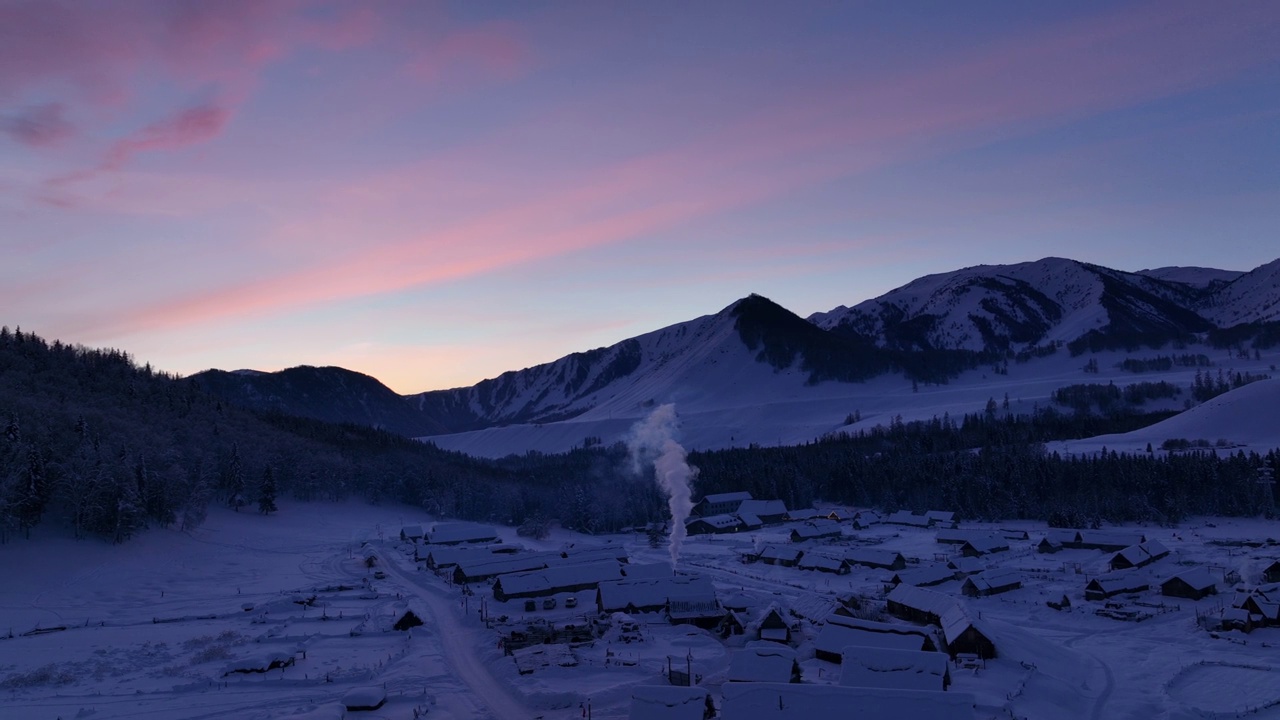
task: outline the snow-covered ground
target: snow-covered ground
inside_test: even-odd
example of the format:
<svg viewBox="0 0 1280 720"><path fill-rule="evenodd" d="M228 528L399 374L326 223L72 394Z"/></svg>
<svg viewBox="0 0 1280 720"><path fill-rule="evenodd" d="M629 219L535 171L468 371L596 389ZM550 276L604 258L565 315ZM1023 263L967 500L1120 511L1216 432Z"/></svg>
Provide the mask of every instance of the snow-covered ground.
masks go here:
<svg viewBox="0 0 1280 720"><path fill-rule="evenodd" d="M625 718L634 685L663 683L669 655L684 659L717 699L733 653L748 639L668 624L659 616L638 615L639 632L624 634L616 624L594 643L560 650L548 665L521 676L513 657L502 652L498 627L538 621L586 623L595 615L593 590L574 593L577 608L566 608L562 593L555 609L529 611L522 600L496 602L486 584L467 594L414 562L411 546L395 537L401 525L430 522L422 513L407 508L289 503L274 517L215 509L205 526L190 534L156 529L121 547L58 537L54 529L0 548L0 718L225 718L341 717L337 703L354 690L388 696L384 707L350 717L534 718L579 718L588 702L594 718ZM1103 603L1083 599L1085 581L1105 571L1110 553L1074 549L1044 556L1031 549L1045 528L1035 523L1003 523L1030 534L987 562L1023 572L1024 587L1002 595L965 600L992 634L1000 656L977 670L953 668L953 690L975 695L982 718L1222 718L1263 707L1253 718L1280 718L1280 628L1210 633L1197 626L1196 614L1215 613L1231 600L1231 586L1220 582L1221 594L1199 601L1163 598L1158 589L1114 599L1140 623L1096 615ZM788 543L786 526L747 533L689 538L679 569L711 578L722 601L747 606L752 617L776 602L794 623L804 682L836 684L840 667L814 657L813 640L838 597L860 594L878 608L886 571L858 568L844 576L739 561L742 555L766 543ZM1158 580L1197 564L1221 574L1234 569L1248 585L1280 551L1280 546L1244 547L1209 542L1280 537L1280 524L1258 520L1198 519L1177 528L1129 528L1165 543L1173 554L1142 570ZM921 566L942 562L957 550L937 543L932 530L884 525L807 545L828 550L857 545L897 550ZM667 548L650 548L641 534L594 539L558 530L546 541L526 541L504 528L503 540L536 549L583 548L620 540L635 563L665 562ZM258 674L225 674L229 668L267 662L272 653L294 664ZM409 608L426 623L403 633L390 626ZM959 596L960 582L950 581L933 589ZM480 621L482 608L490 618L507 617L492 629ZM1046 604L1066 595L1071 607L1057 611Z"/></svg>

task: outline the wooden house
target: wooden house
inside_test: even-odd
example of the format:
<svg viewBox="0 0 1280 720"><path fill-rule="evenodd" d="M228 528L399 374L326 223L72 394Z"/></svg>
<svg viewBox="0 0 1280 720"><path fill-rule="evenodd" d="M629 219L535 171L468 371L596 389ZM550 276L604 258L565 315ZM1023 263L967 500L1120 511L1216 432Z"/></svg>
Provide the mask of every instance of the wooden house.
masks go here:
<svg viewBox="0 0 1280 720"><path fill-rule="evenodd" d="M862 621L831 614L823 625L814 641L815 658L840 664L845 648L852 646L861 646L886 650L915 651L934 650L936 646L929 634L922 627Z"/></svg>
<svg viewBox="0 0 1280 720"><path fill-rule="evenodd" d="M1149 541L1128 547L1116 553L1110 561L1110 566L1113 571L1126 569L1141 568L1169 555L1170 550L1158 541Z"/></svg>
<svg viewBox="0 0 1280 720"><path fill-rule="evenodd" d="M770 565L778 565L786 567L796 567L804 553L800 548L772 545L763 548L758 556L759 562Z"/></svg>
<svg viewBox="0 0 1280 720"><path fill-rule="evenodd" d="M961 588L963 594L972 597L985 597L1010 591L1021 587L1022 577L1016 570L999 568L991 569L966 577Z"/></svg>
<svg viewBox="0 0 1280 720"><path fill-rule="evenodd" d="M1092 578L1085 587L1085 596L1087 600L1096 601L1108 599L1117 595L1142 592L1148 589L1150 585L1148 579L1141 574L1125 571L1120 571Z"/></svg>
<svg viewBox="0 0 1280 720"><path fill-rule="evenodd" d="M890 550L873 548L849 548L844 552L844 557L851 565L859 565L876 569L895 570L903 570L907 564L905 556L898 552Z"/></svg>
<svg viewBox="0 0 1280 720"><path fill-rule="evenodd" d="M751 493L743 491L744 492L734 492L714 494L705 496L692 507L692 515L703 517L736 513L743 502L752 499Z"/></svg>
<svg viewBox="0 0 1280 720"><path fill-rule="evenodd" d="M735 512L741 516L745 513L758 517L763 524L770 525L781 523L787 519L788 512L783 500L764 500L748 499L742 501Z"/></svg>
<svg viewBox="0 0 1280 720"><path fill-rule="evenodd" d="M425 536L426 542L435 545L455 545L467 543L485 543L496 542L498 538L496 530L490 526L475 523L463 522L452 522L448 523L437 523Z"/></svg>
<svg viewBox="0 0 1280 720"><path fill-rule="evenodd" d="M958 604L958 600L949 595L902 583L889 592L886 598L886 608L888 613L905 620L926 624L939 624L942 615Z"/></svg>
<svg viewBox="0 0 1280 720"><path fill-rule="evenodd" d="M730 663L727 679L731 682L762 682L795 683L801 682L801 672L796 651L792 648L775 642L757 642L750 643L743 649L733 653Z"/></svg>
<svg viewBox="0 0 1280 720"><path fill-rule="evenodd" d="M993 641L980 622L975 620L963 605L956 603L946 611L941 619L941 626L944 644L948 653L953 657L962 654L971 654L985 660L997 657L997 650Z"/></svg>
<svg viewBox="0 0 1280 720"><path fill-rule="evenodd" d="M786 644L791 642L791 627L786 621L779 606L771 604L760 616L754 624L757 629L758 635L756 639Z"/></svg>
<svg viewBox="0 0 1280 720"><path fill-rule="evenodd" d="M923 691L944 691L950 686L949 659L945 653L886 649L861 646L851 646L845 648L842 654L840 685L854 687L871 687Z"/></svg>
<svg viewBox="0 0 1280 720"><path fill-rule="evenodd" d="M1264 583L1280 583L1280 559L1277 559L1264 569L1262 575L1262 579Z"/></svg>
<svg viewBox="0 0 1280 720"><path fill-rule="evenodd" d="M961 545L961 555L969 557L980 557L990 554L1009 550L1009 544L1007 540L999 536L994 535L969 537Z"/></svg>
<svg viewBox="0 0 1280 720"><path fill-rule="evenodd" d="M805 553L797 565L800 570L813 570L841 575L850 573L852 567L845 558L819 553Z"/></svg>
<svg viewBox="0 0 1280 720"><path fill-rule="evenodd" d="M1165 596L1198 600L1217 593L1216 580L1211 572L1201 566L1178 574L1168 579L1161 584L1161 593Z"/></svg>
<svg viewBox="0 0 1280 720"><path fill-rule="evenodd" d="M916 567L909 570L902 570L895 573L888 578L886 585L894 586L904 584L920 587L928 587L941 584L956 579L956 574L953 569L945 565L931 565L933 566Z"/></svg>
<svg viewBox="0 0 1280 720"><path fill-rule="evenodd" d="M790 535L792 542L801 542L807 540L835 537L839 537L842 533L841 525L833 521L821 519L806 522L793 528Z"/></svg>
<svg viewBox="0 0 1280 720"><path fill-rule="evenodd" d="M891 524L922 528L926 528L930 526L930 519L925 515L917 515L907 510L901 510L883 518L882 522L886 524Z"/></svg>
<svg viewBox="0 0 1280 720"><path fill-rule="evenodd" d="M544 597L563 592L573 592L598 588L601 582L617 581L622 577L620 564L615 560L602 560L582 564L549 567L539 570L501 575L494 581L493 590L495 600L502 602L510 599Z"/></svg>
<svg viewBox="0 0 1280 720"><path fill-rule="evenodd" d="M722 717L732 720L809 720L856 717L860 720L972 720L977 717L976 701L973 695L960 692L940 692L867 687L846 687L837 685L777 683L741 683L727 682L722 685L723 700L721 709Z"/></svg>
<svg viewBox="0 0 1280 720"><path fill-rule="evenodd" d="M720 534L737 532L745 529L745 525L737 515L731 514L720 514L720 515L697 517L691 519L686 525L686 530L689 535L708 534Z"/></svg>

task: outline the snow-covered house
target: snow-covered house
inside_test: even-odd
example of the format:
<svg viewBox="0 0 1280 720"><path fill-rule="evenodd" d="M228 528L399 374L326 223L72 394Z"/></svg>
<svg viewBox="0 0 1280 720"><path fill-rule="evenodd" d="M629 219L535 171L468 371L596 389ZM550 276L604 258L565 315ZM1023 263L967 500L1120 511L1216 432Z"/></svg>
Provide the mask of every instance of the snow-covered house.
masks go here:
<svg viewBox="0 0 1280 720"><path fill-rule="evenodd" d="M956 524L956 520L955 513L951 511L945 511L931 510L924 513L930 527L936 527L953 528Z"/></svg>
<svg viewBox="0 0 1280 720"><path fill-rule="evenodd" d="M722 716L729 720L816 720L820 718L839 718L856 717L860 720L973 720L976 716L975 698L968 693L926 691L811 684L769 683L740 683L728 682L723 685Z"/></svg>
<svg viewBox="0 0 1280 720"><path fill-rule="evenodd" d="M774 642L757 642L750 643L743 649L733 654L728 671L728 680L732 682L760 682L799 683L801 679L801 671L795 650L787 646Z"/></svg>
<svg viewBox="0 0 1280 720"><path fill-rule="evenodd" d="M707 720L714 717L715 709L710 693L704 688L667 685L633 685L628 720Z"/></svg>
<svg viewBox="0 0 1280 720"><path fill-rule="evenodd" d="M771 603L751 625L757 629L759 640L770 641L785 644L791 642L791 629L784 616L781 609L776 603Z"/></svg>
<svg viewBox="0 0 1280 720"><path fill-rule="evenodd" d="M788 512L783 500L766 500L748 499L741 502L736 511L739 515L746 513L754 515L767 525L780 523L787 519Z"/></svg>
<svg viewBox="0 0 1280 720"><path fill-rule="evenodd" d="M815 658L840 664L845 649L851 645L890 650L918 651L935 648L935 644L922 628L911 626L896 626L886 623L875 623L868 621L846 624L837 620L843 617L834 615L828 617L814 641ZM896 630L875 630L875 626L890 627Z"/></svg>
<svg viewBox="0 0 1280 720"><path fill-rule="evenodd" d="M907 510L902 510L893 513L888 516L883 518L882 522L886 524L902 525L914 527L925 528L930 526L929 518L925 515L917 515Z"/></svg>
<svg viewBox="0 0 1280 720"><path fill-rule="evenodd" d="M1068 547L1074 547L1078 541L1078 537L1079 531L1074 529L1050 529L1047 533L1045 537L1040 540L1036 547L1037 551L1041 553L1054 553Z"/></svg>
<svg viewBox="0 0 1280 720"><path fill-rule="evenodd" d="M791 547L771 545L763 548L758 556L758 560L763 563L771 565L779 565L787 567L793 567L800 561L803 551L793 546Z"/></svg>
<svg viewBox="0 0 1280 720"><path fill-rule="evenodd" d="M597 588L601 582L616 581L622 577L620 564L615 560L602 560L588 563L550 567L539 570L501 575L495 581L493 587L494 598L499 602L517 598L543 597L562 592L573 592Z"/></svg>
<svg viewBox="0 0 1280 720"><path fill-rule="evenodd" d="M852 646L844 648L840 680L840 686L887 688L906 690L945 691L950 684L949 659L945 653L887 649L861 646Z"/></svg>
<svg viewBox="0 0 1280 720"><path fill-rule="evenodd" d="M1167 556L1171 551L1158 541L1153 540L1128 547L1117 552L1110 561L1110 566L1113 571L1134 568L1140 568Z"/></svg>
<svg viewBox="0 0 1280 720"><path fill-rule="evenodd" d="M416 541L424 537L424 532L421 525L406 525L401 528L399 536L402 541Z"/></svg>
<svg viewBox="0 0 1280 720"><path fill-rule="evenodd" d="M895 570L903 570L906 566L906 559L901 553L891 550L872 548L850 548L845 551L844 558L852 564L878 569Z"/></svg>
<svg viewBox="0 0 1280 720"><path fill-rule="evenodd" d="M1091 579L1085 588L1085 596L1087 600L1097 601L1107 599L1117 595L1141 592L1147 590L1150 584L1148 579L1142 574L1129 571L1119 571L1096 577Z"/></svg>
<svg viewBox="0 0 1280 720"><path fill-rule="evenodd" d="M466 558L457 561L453 571L453 581L457 584L475 583L511 573L532 571L549 567L556 557L556 553L542 552L540 553L520 553L508 556L493 555L483 556L474 559Z"/></svg>
<svg viewBox="0 0 1280 720"><path fill-rule="evenodd" d="M756 530L764 527L765 523L760 517L752 513L740 511L734 515L740 520L741 524L740 530Z"/></svg>
<svg viewBox="0 0 1280 720"><path fill-rule="evenodd" d="M814 570L842 575L851 572L851 567L847 560L841 557L819 553L811 552L805 553L797 565L800 570Z"/></svg>
<svg viewBox="0 0 1280 720"><path fill-rule="evenodd" d="M1266 583L1280 583L1280 559L1277 559L1264 569L1262 573L1262 580Z"/></svg>
<svg viewBox="0 0 1280 720"><path fill-rule="evenodd" d="M719 515L696 517L690 519L686 525L686 530L690 535L703 534L718 534L736 532L746 527L737 515L731 514L719 514Z"/></svg>
<svg viewBox="0 0 1280 720"><path fill-rule="evenodd" d="M855 513L852 519L852 525L854 529L862 530L881 523L882 519L878 513L868 510L864 510Z"/></svg>
<svg viewBox="0 0 1280 720"><path fill-rule="evenodd" d="M890 614L905 620L927 624L940 624L941 616L960 604L957 599L949 595L902 583L889 592L886 598L886 609Z"/></svg>
<svg viewBox="0 0 1280 720"><path fill-rule="evenodd" d="M983 530L971 529L941 528L935 534L935 542L943 544L961 545L968 540L975 538L985 539L992 537L997 537L1004 538L1003 534L998 534Z"/></svg>
<svg viewBox="0 0 1280 720"><path fill-rule="evenodd" d="M948 653L953 657L960 654L971 654L983 659L991 659L997 657L996 646L981 622L974 619L965 606L957 602L943 613L940 622L944 644Z"/></svg>
<svg viewBox="0 0 1280 720"><path fill-rule="evenodd" d="M987 563L981 559L976 557L956 556L947 561L946 566L957 574L957 576L966 576L981 572L987 569Z"/></svg>
<svg viewBox="0 0 1280 720"><path fill-rule="evenodd" d="M600 613L623 612L634 613L663 611L667 609L671 598L715 597L714 588L709 579L699 576L680 575L656 578L617 580L600 583L597 588L597 608Z"/></svg>
<svg viewBox="0 0 1280 720"><path fill-rule="evenodd" d="M651 579L673 577L674 575L671 565L666 562L651 563L625 564L622 568L623 575L629 580Z"/></svg>
<svg viewBox="0 0 1280 720"><path fill-rule="evenodd" d="M672 589L668 598L667 612L669 620L673 625L690 624L706 629L711 629L720 625L724 618L725 611L718 602L714 588L709 581L702 583L692 583Z"/></svg>
<svg viewBox="0 0 1280 720"><path fill-rule="evenodd" d="M901 570L888 577L887 585L895 585L904 584L920 587L927 587L941 584L956 578L956 571L945 565L933 565L929 566L919 567L908 570Z"/></svg>
<svg viewBox="0 0 1280 720"><path fill-rule="evenodd" d="M968 557L980 557L990 554L1009 550L1009 544L1007 540L997 535L988 535L970 537L961 543L961 554Z"/></svg>
<svg viewBox="0 0 1280 720"><path fill-rule="evenodd" d="M435 545L454 545L466 543L485 543L497 541L498 537L496 530L490 526L475 523L461 522L453 522L449 523L437 523L426 535L426 542Z"/></svg>
<svg viewBox="0 0 1280 720"><path fill-rule="evenodd" d="M961 588L963 594L972 597L983 597L1007 592L1021 587L1023 577L1016 570L1004 568L994 568L966 577Z"/></svg>
<svg viewBox="0 0 1280 720"><path fill-rule="evenodd" d="M1076 534L1075 540L1071 543L1064 543L1064 547L1079 549L1094 549L1109 552L1117 552L1127 547L1145 542L1146 538L1140 533L1132 533L1121 531L1079 530Z"/></svg>
<svg viewBox="0 0 1280 720"><path fill-rule="evenodd" d="M823 519L808 521L793 528L790 535L792 542L832 537L839 537L842 533L841 526L834 521Z"/></svg>
<svg viewBox="0 0 1280 720"><path fill-rule="evenodd" d="M816 519L820 517L826 517L816 509L812 508L789 509L785 520L792 521L802 521Z"/></svg>
<svg viewBox="0 0 1280 720"><path fill-rule="evenodd" d="M701 517L730 514L737 512L742 502L752 499L752 495L748 492L743 491L706 495L692 507L692 514Z"/></svg>
<svg viewBox="0 0 1280 720"><path fill-rule="evenodd" d="M1216 580L1210 571L1202 567L1198 567L1178 574L1164 581L1161 585L1161 595L1197 600L1217 593Z"/></svg>
<svg viewBox="0 0 1280 720"><path fill-rule="evenodd" d="M1255 625L1270 626L1280 626L1280 590L1259 588L1237 597L1232 606L1246 611L1253 617Z"/></svg>

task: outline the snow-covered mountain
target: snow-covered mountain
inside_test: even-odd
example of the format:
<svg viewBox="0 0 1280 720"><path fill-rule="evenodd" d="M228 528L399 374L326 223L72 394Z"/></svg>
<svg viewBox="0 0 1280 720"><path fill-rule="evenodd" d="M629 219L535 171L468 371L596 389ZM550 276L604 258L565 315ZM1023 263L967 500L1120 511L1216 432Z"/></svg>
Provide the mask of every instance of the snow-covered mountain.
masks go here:
<svg viewBox="0 0 1280 720"><path fill-rule="evenodd" d="M979 411L989 399L1010 396L1015 410L1046 403L1054 389L1077 382L1164 380L1187 386L1195 369L1186 367L1139 377L1113 369L1125 358L1192 352L1213 355L1218 368L1267 373L1273 357L1242 358L1240 348L1269 350L1280 333L1280 260L1247 273L1201 268L1165 268L1128 273L1059 257L1013 265L978 266L921 278L880 297L803 319L763 297L751 295L718 312L546 364L506 373L473 386L400 397L368 377L328 368L305 375L305 382L281 383L275 375L228 374L206 384L229 399L327 419L343 419L429 437L443 447L489 456L529 450L563 451L587 442L620 440L636 420L660 403L677 403L687 444L696 447L803 442L852 425ZM1084 376L1082 353L1091 353L1096 372Z"/></svg>

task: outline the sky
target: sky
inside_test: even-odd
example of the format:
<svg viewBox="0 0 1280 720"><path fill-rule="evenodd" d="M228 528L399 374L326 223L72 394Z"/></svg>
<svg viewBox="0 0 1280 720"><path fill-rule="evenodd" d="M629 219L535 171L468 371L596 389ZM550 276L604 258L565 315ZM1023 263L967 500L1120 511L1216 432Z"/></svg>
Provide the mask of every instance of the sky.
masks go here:
<svg viewBox="0 0 1280 720"><path fill-rule="evenodd" d="M258 0L77 2L0 0L0 323L68 343L118 348L167 372L333 364L373 375L400 393L462 386L717 311L754 292L804 315L873 298L928 273L1062 256L1128 271L1179 264L1249 270L1280 255L1280 2L1189 2L695 2L441 2Z"/></svg>

